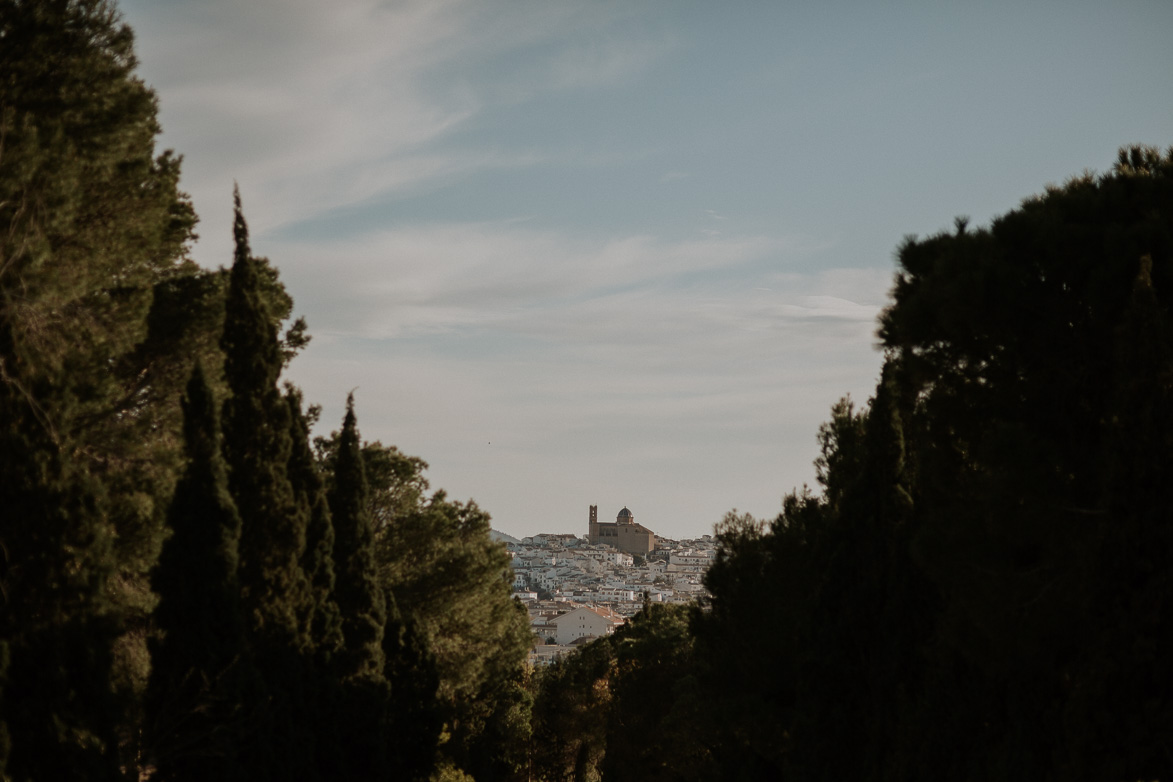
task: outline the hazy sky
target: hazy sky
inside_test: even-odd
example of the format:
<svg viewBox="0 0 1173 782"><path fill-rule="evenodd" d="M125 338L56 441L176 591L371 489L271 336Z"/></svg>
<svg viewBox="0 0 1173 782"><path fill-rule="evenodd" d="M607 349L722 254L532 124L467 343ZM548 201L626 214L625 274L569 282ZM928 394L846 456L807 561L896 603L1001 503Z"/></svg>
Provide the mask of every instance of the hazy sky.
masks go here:
<svg viewBox="0 0 1173 782"><path fill-rule="evenodd" d="M982 225L1033 193L1087 169L1105 170L1124 143L1173 144L1173 2L849 3L501 0L378 2L371 0L133 0L120 6L136 32L141 75L159 93L164 145L185 154L183 184L201 217L195 259L208 268L231 263L231 185L239 181L255 252L275 262L314 338L289 374L324 411L322 432L340 426L346 392L355 388L361 433L428 460L431 485L487 508L497 528L517 536L549 531L585 533L589 504L608 520L626 504L639 522L670 538L704 534L732 508L772 518L785 492L813 480L817 429L838 397L869 398L880 365L873 331L894 271L892 252L903 236L946 230L958 214Z"/></svg>

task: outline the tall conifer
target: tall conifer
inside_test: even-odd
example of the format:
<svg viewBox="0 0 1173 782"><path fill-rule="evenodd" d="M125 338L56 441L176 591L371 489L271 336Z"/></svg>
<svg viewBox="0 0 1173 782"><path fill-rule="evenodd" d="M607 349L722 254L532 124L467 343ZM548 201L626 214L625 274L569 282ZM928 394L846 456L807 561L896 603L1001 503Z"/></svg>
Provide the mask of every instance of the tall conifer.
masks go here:
<svg viewBox="0 0 1173 782"><path fill-rule="evenodd" d="M298 511L287 472L291 449L289 408L276 386L282 363L276 324L267 309L261 291L260 260L252 257L238 189L235 193L235 257L230 276L222 345L225 355L225 377L231 395L224 404L224 450L229 469L229 487L242 519L239 579L247 631L253 639L301 649L308 645L301 620L309 595L300 560L305 548L305 516Z"/></svg>
<svg viewBox="0 0 1173 782"><path fill-rule="evenodd" d="M387 615L384 594L379 582L374 546L374 533L368 506L369 494L351 395L348 401L328 498L336 532L335 557L337 572L335 595L342 617L343 644L332 665L338 685L332 705L337 713L334 753L329 760L333 774L340 778L381 778L387 771L388 748L384 729L391 692L384 674L385 660L382 646Z"/></svg>
<svg viewBox="0 0 1173 782"><path fill-rule="evenodd" d="M311 595L304 622L317 660L326 665L342 644L341 616L334 595L336 580L334 558L335 534L324 482L310 448L309 437L309 421L302 407L302 395L296 388L288 387L285 400L289 404L291 448L288 473L297 504L307 518L306 545L302 560L302 567L308 581Z"/></svg>
<svg viewBox="0 0 1173 782"><path fill-rule="evenodd" d="M339 655L338 670L341 678L382 679L384 666L382 644L386 613L385 599L378 581L373 529L368 508L368 489L354 411L353 395L349 395L339 444L329 502L336 532L335 559L338 570L336 593L343 620L344 645Z"/></svg>
<svg viewBox="0 0 1173 782"><path fill-rule="evenodd" d="M241 520L227 490L227 475L220 451L218 416L201 364L196 363L183 402L187 468L177 485L167 520L171 531L152 576L152 586L160 598L154 617L162 638L152 644L152 670L146 701L146 730L152 759L162 780L240 779L237 755L239 750L241 677L245 675L243 624L239 609L237 573Z"/></svg>
<svg viewBox="0 0 1173 782"><path fill-rule="evenodd" d="M235 194L235 257L230 276L221 346L225 354L225 378L230 395L224 404L224 451L229 470L229 488L242 520L238 575L247 646L260 676L256 689L246 700L252 735L241 757L251 780L313 778L313 732L306 674L309 668L310 642L305 623L310 601L309 584L301 565L306 543L307 510L297 504L287 472L291 453L289 406L276 386L282 363L276 320L266 306L262 288L264 260L252 257L238 190Z"/></svg>

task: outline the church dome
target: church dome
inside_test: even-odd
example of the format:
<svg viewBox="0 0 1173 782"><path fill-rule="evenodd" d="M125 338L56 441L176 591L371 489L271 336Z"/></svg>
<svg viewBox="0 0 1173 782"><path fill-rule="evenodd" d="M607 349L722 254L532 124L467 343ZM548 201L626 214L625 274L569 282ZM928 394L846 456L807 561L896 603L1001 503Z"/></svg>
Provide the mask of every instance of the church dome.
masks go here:
<svg viewBox="0 0 1173 782"><path fill-rule="evenodd" d="M617 514L617 523L633 523L634 516L626 506Z"/></svg>

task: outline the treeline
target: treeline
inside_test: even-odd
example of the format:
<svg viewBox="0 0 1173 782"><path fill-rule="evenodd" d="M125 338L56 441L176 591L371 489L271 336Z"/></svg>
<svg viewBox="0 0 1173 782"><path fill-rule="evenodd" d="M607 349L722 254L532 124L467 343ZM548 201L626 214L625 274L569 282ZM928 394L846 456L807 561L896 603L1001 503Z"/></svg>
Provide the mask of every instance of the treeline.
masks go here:
<svg viewBox="0 0 1173 782"><path fill-rule="evenodd" d="M535 760L546 780L1126 780L1173 779L1173 253L1173 150L1125 148L1109 174L1079 176L976 230L958 218L956 230L901 244L892 302L879 318L884 364L874 395L864 408L842 399L820 431L819 494L804 489L786 497L782 513L768 524L732 514L718 527L719 555L705 579L712 596L710 610L651 607L619 632L551 669L534 703Z"/></svg>
<svg viewBox="0 0 1173 782"><path fill-rule="evenodd" d="M131 33L106 0L0 0L0 780L332 780L504 778L523 767L530 723L525 658L531 636L525 612L510 597L507 554L489 539L489 517L480 509L429 491L422 461L359 436L353 400L338 432L310 442L318 411L279 376L309 338L271 264L252 253L239 194L234 215L235 255L228 270L204 271L187 258L197 217L178 185L180 158L156 152L156 97L136 76Z"/></svg>
<svg viewBox="0 0 1173 782"><path fill-rule="evenodd" d="M706 577L712 600L706 607L647 606L629 625L537 675L524 666L530 635L525 613L509 596L507 555L489 540L488 515L428 488L422 461L359 435L353 399L336 433L310 441L318 411L279 376L309 337L272 265L253 254L238 195L231 268L207 272L187 258L197 219L179 184L180 159L156 150L156 98L134 75L132 36L106 0L0 0L0 780L192 779L897 780L1153 780L1173 777L1173 282L1173 152L1129 147L1108 174L1079 176L976 230L959 219L954 231L902 243L892 302L879 321L885 363L874 395L863 408L842 399L820 431L819 492L795 491L771 523L732 514L718 526L719 556Z"/></svg>

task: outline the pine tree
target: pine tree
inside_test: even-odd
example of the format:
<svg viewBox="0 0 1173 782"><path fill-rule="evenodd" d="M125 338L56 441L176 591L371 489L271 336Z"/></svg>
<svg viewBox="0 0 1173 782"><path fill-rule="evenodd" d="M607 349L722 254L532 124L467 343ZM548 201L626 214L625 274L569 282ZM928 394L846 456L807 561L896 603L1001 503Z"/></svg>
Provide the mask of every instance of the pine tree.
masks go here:
<svg viewBox="0 0 1173 782"><path fill-rule="evenodd" d="M111 536L102 511L103 492L87 471L65 460L43 411L24 385L29 376L14 345L10 311L0 309L0 452L0 506L5 514L0 543L6 561L0 588L5 610L0 615L0 645L7 647L8 661L0 718L10 740L6 771L12 779L114 779L117 773L117 705L113 699L112 646L121 625L111 600L110 584L115 566Z"/></svg>
<svg viewBox="0 0 1173 782"><path fill-rule="evenodd" d="M807 657L798 694L801 722L796 726L794 761L807 779L882 779L887 776L899 733L901 694L916 687L920 649L932 628L933 612L930 587L913 565L909 549L914 507L897 378L898 363L889 356L866 414L859 417L849 440L835 443L835 451L848 448L856 453L835 453L835 476L828 475L829 484L842 488L828 499L821 521L824 527L812 552L816 571L823 574L812 594Z"/></svg>
<svg viewBox="0 0 1173 782"><path fill-rule="evenodd" d="M428 654L440 679L436 702L451 737L442 749L450 764L474 775L490 773L487 768L507 758L505 747L521 746L526 740L521 727L529 718L514 719L519 712L518 687L531 639L528 622L510 596L507 552L490 538L490 516L473 503L451 502L441 490L426 499L427 482L420 473L427 465L378 442L363 445L362 455L369 486L371 516L379 521L376 543L378 564L398 608ZM340 434L316 440L320 460L329 466L337 464ZM495 731L509 724L520 730L506 739Z"/></svg>
<svg viewBox="0 0 1173 782"><path fill-rule="evenodd" d="M1087 646L1069 668L1075 687L1063 714L1067 779L1122 778L1159 778L1171 761L1162 738L1173 730L1173 670L1164 651L1173 649L1173 583L1168 564L1173 555L1173 423L1173 325L1160 305L1153 281L1153 258L1141 256L1132 292L1116 332L1113 393L1110 401L1104 463L1104 512L1111 520L1073 556L1089 587L1084 595L1083 632Z"/></svg>
<svg viewBox="0 0 1173 782"><path fill-rule="evenodd" d="M196 364L183 401L185 440L189 463L177 486L167 520L171 531L152 576L152 586L160 600L154 616L161 637L152 644L152 670L146 702L146 727L150 752L160 780L241 779L237 756L240 746L242 677L248 676L237 577L240 518L228 493L216 408L201 365Z"/></svg>
<svg viewBox="0 0 1173 782"><path fill-rule="evenodd" d="M614 675L616 662L613 645L605 637L585 645L574 654L557 661L542 672L533 710L534 757L533 762L538 778L552 780L577 780L602 779L601 766L605 758L607 726L611 703L611 692L606 682Z"/></svg>
<svg viewBox="0 0 1173 782"><path fill-rule="evenodd" d="M112 653L110 675L88 674L97 694L86 688L68 696L77 705L91 695L104 702L111 678L120 701L119 740L128 748L136 728L132 716L149 668L144 639L153 601L146 579L161 545L166 505L179 464L177 398L187 370L179 371L177 384L155 394L154 377L135 353L144 336L155 285L191 270L183 264L196 220L188 197L179 190L180 157L154 149L159 130L154 93L136 77L132 34L108 0L0 1L0 308L7 332L0 381L12 387L43 430L53 456L2 449L0 458L47 466L88 498L79 502L95 512L85 525L77 514L69 524L90 527L87 560L103 559L101 624L120 638L85 642L95 656ZM23 525L0 529L0 544L29 555L32 541L14 541ZM24 645L13 644L13 675L23 678ZM14 773L21 767L24 740L16 740ZM0 499L5 514L18 512L7 496ZM13 569L31 578L30 568L14 559ZM40 759L60 758L60 753L45 752ZM19 686L8 701L17 704Z"/></svg>
<svg viewBox="0 0 1173 782"><path fill-rule="evenodd" d="M917 717L905 735L914 738L914 766L904 778L1139 778L1155 776L1170 757L1154 736L1171 724L1167 682L1169 636L1161 630L1167 597L1168 503L1170 304L1173 299L1173 153L1137 147L1122 150L1116 168L1104 175L1085 174L1030 200L983 228L908 240L900 249L894 301L881 318L880 337L901 358L901 376L915 402L908 441L917 458L915 558L942 595L943 607L929 652ZM1152 262L1138 274L1137 260L1147 256Z"/></svg>
<svg viewBox="0 0 1173 782"><path fill-rule="evenodd" d="M0 305L8 314L12 344L23 362L21 386L31 397L66 460L78 459L108 490L106 515L117 534L112 538L124 583L140 588L158 550L165 498L171 491L173 459L157 459L146 449L159 445L160 430L138 391L143 367L128 359L143 335L154 284L180 270L195 220L189 201L178 189L179 159L169 153L155 156L154 141L159 132L154 95L134 74L133 36L107 0L62 0L53 3L4 0L0 4L0 240ZM127 589L118 599L129 603L140 589Z"/></svg>
<svg viewBox="0 0 1173 782"><path fill-rule="evenodd" d="M712 778L718 772L704 744L699 726L703 721L704 711L696 697L696 666L694 654L694 635L690 630L690 606L645 604L641 610L606 640L614 649L615 669L608 683L611 694L610 710L606 721L607 747L602 766L606 778L653 780L701 780Z"/></svg>

